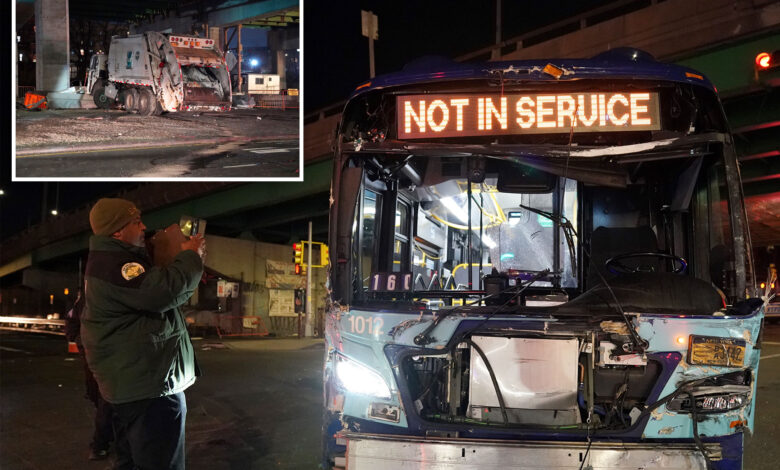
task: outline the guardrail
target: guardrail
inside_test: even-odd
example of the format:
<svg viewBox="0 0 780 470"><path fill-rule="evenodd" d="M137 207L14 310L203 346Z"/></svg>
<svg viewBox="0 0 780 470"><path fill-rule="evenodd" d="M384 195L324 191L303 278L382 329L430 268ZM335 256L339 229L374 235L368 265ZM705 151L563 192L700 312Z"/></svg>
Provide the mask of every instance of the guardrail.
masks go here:
<svg viewBox="0 0 780 470"><path fill-rule="evenodd" d="M288 109L299 109L299 97L296 95L250 95L254 97L256 103L255 108L277 109L285 110Z"/></svg>
<svg viewBox="0 0 780 470"><path fill-rule="evenodd" d="M65 319L55 319L33 318L20 317L0 316L0 329L8 331L17 331L33 333L39 333L59 335L64 335Z"/></svg>

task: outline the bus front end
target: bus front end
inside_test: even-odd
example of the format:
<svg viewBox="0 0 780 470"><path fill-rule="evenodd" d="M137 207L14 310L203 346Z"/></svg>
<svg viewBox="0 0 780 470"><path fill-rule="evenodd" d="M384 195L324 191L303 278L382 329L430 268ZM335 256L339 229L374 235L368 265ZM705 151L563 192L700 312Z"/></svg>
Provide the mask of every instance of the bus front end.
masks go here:
<svg viewBox="0 0 780 470"><path fill-rule="evenodd" d="M324 468L369 469L650 469L742 469L743 435L753 427L764 303L757 295L739 177L733 146L718 98L709 82L697 72L631 54L576 60L453 65L437 71L413 71L379 78L358 89L345 108L338 136L331 200L331 296L325 326L323 462Z"/></svg>

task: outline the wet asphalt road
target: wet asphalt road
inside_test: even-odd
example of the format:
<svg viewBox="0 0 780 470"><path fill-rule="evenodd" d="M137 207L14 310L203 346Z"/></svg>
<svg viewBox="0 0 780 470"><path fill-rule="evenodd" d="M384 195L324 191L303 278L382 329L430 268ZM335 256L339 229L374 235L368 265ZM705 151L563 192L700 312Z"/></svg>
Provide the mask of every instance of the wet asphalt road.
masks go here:
<svg viewBox="0 0 780 470"><path fill-rule="evenodd" d="M175 146L153 146L131 149L108 149L86 153L80 152L16 157L16 178L34 177L41 178L173 178L177 177L194 178L297 178L300 172L299 140L269 140L192 145L186 144Z"/></svg>
<svg viewBox="0 0 780 470"><path fill-rule="evenodd" d="M187 470L317 469L320 444L322 343L310 345L301 350L221 349L207 346L220 341L196 340L194 344L204 375L186 391L188 409L187 426ZM94 408L84 397L83 371L79 356L66 354L65 338L45 335L0 332L0 468L7 470L91 469L102 470L110 466L108 461L92 462L87 460Z"/></svg>
<svg viewBox="0 0 780 470"><path fill-rule="evenodd" d="M322 344L318 344L299 350L270 350L258 348L255 340L243 342L246 347L226 349L208 348L219 341L199 340L194 343L205 374L187 393L189 411L187 425L187 469L199 470L316 469L319 464ZM82 369L77 357L66 354L63 337L0 332L0 466L5 470L39 470L56 468L104 470L107 463L87 461L87 443L91 430L92 404L83 398ZM744 470L776 470L780 465L780 403L777 399L780 388L780 325L776 322L766 327L758 381L755 435L747 437Z"/></svg>

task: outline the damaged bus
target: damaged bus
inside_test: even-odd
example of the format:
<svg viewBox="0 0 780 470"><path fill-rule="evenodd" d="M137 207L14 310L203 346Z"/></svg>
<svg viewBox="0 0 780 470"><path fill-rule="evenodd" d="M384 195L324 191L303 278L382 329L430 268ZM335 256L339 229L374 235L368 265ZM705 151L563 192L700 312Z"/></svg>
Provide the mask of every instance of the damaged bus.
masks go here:
<svg viewBox="0 0 780 470"><path fill-rule="evenodd" d="M753 428L764 304L757 294L746 215L733 141L715 87L698 71L662 63L636 49L616 49L590 59L577 59L412 66L399 73L376 78L358 87L345 107L337 135L330 210L330 300L325 321L323 467L355 469L510 469L742 469L743 435Z"/></svg>

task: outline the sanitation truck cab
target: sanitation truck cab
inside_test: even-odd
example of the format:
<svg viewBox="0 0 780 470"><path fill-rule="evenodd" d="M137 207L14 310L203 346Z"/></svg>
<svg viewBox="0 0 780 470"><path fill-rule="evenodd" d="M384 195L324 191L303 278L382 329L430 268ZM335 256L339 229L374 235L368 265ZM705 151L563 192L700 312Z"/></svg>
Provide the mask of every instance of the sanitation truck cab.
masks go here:
<svg viewBox="0 0 780 470"><path fill-rule="evenodd" d="M108 79L108 73L107 62L108 58L105 53L100 52L93 55L90 59L90 63L87 71L87 75L85 81L86 90L90 93L94 92L93 91L94 86L99 80L103 81Z"/></svg>
<svg viewBox="0 0 780 470"><path fill-rule="evenodd" d="M743 433L753 427L764 303L758 298L736 157L721 105L711 83L697 71L657 62L639 50L617 50L594 58L439 65L378 77L358 87L345 106L337 136L330 214L331 301L326 314L324 384L323 465L327 468L368 469L464 469L497 468L623 469L634 468L741 469Z"/></svg>

